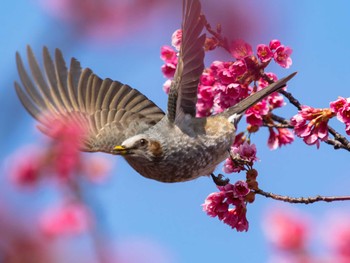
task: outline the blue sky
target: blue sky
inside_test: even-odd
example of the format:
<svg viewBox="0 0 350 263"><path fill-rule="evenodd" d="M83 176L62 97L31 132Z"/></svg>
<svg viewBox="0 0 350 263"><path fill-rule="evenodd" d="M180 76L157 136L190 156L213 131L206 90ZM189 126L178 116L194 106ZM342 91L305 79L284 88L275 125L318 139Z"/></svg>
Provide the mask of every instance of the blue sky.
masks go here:
<svg viewBox="0 0 350 263"><path fill-rule="evenodd" d="M248 206L248 219L251 227L247 233L237 233L216 219L209 218L202 211L201 205L208 194L216 190L210 178L200 178L191 182L175 184L164 184L143 178L130 168L122 158L110 157L115 165L107 183L88 190L93 203L99 202L101 207L100 215L104 220L101 224L105 233L116 243L135 239L148 240L167 251L170 262L218 262L225 259L234 262L267 262L269 248L262 234L261 223L266 209L279 203L258 196L254 204ZM170 35L180 24L180 5L174 5L176 12L168 16L160 15L132 34L122 35L112 43L101 45L83 38L76 38L69 28L47 14L33 1L5 1L2 5L0 40L0 138L1 145L0 154L2 161L19 146L40 141L41 135L35 130L35 123L20 105L13 88L13 81L18 79L14 57L16 50L24 54L26 45L30 43L39 58L44 44L52 51L58 46L67 60L74 56L86 67L92 68L97 75L118 80L138 89L165 110L167 98L161 88L164 81L160 69L159 49L163 44L170 44ZM330 102L340 96L349 97L350 55L349 49L350 35L350 1L320 2L316 0L304 1L266 1L250 0L242 10L251 10L256 19L261 19L258 32L246 40L254 46L260 43L267 43L275 37L293 48L293 65L288 71L273 67L280 77L294 71L299 72L288 88L302 103L316 107L328 107ZM325 143L318 149L305 145L299 138L291 145L271 152L266 146L267 132L252 136L257 145L260 162L256 165L259 172L259 185L264 190L292 196L337 195L349 194L350 185L347 153L341 150L335 151ZM329 211L338 210L348 211L348 203L330 204L295 205L317 220L317 227L323 229L322 219ZM43 203L39 194L24 194L19 200L31 198L34 206ZM289 117L296 113L295 107L287 106L280 114ZM344 134L342 125L333 121L332 125ZM219 0L217 5L224 9L228 1ZM240 0L231 5L241 11ZM13 197L10 190L4 189L4 194ZM204 10L206 10L206 1L202 1ZM232 178L240 179L241 175Z"/></svg>

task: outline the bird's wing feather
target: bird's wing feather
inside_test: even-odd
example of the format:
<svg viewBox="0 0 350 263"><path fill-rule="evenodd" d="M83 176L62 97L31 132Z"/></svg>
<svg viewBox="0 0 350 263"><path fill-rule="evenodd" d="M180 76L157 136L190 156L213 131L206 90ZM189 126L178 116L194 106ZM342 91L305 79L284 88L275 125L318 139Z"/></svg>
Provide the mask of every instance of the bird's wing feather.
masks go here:
<svg viewBox="0 0 350 263"><path fill-rule="evenodd" d="M56 49L54 62L45 46L43 50L43 65L45 70L43 74L35 57L29 45L27 49L30 76L26 70L19 54L16 54L17 67L22 84L15 82L15 89L23 105L32 116L41 122L40 129L49 135L52 128L52 119L70 119L79 124L85 134L82 147L83 151L96 151L111 152L114 146L120 144L127 138L142 132L154 125L164 116L164 112L145 96L129 86L110 79L102 79L97 76L88 68L82 69L79 62L73 58L68 70L60 50ZM43 117L49 116L49 121Z"/></svg>
<svg viewBox="0 0 350 263"><path fill-rule="evenodd" d="M204 68L204 48L205 36L204 34L200 35L204 26L204 22L201 16L201 6L199 0L184 0L183 7L182 38L178 63L170 89L168 101L168 117L171 122L174 122L177 116L181 113L189 114L195 116L196 112L197 92L199 80L200 77Z"/></svg>

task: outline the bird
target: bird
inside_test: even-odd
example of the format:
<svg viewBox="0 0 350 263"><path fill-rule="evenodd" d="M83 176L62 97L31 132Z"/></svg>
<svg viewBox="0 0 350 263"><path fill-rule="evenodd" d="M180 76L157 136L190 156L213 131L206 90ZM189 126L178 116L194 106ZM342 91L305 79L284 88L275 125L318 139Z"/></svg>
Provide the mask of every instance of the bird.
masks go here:
<svg viewBox="0 0 350 263"><path fill-rule="evenodd" d="M183 0L182 21L182 37L176 70L170 88L166 113L139 91L126 84L106 78L100 78L89 68L82 68L79 61L72 57L69 69L60 50L56 48L54 59L52 59L47 47L43 47L43 63L44 71L40 70L39 64L31 48L27 45L27 58L31 75L26 71L23 60L17 51L16 56L17 68L22 85L15 81L15 90L21 102L27 111L42 124L42 131L53 129L50 122L44 120L43 115L49 115L53 118L69 119L77 116L79 124L86 133L79 149L85 152L100 152L123 156L132 168L141 175L147 178L166 183L184 182L212 174L217 166L229 156L229 151L235 137L238 122L247 109L270 94L279 90L296 74L294 73L249 96L233 106L218 114L207 117L196 117L197 88L204 68L204 44L206 36L203 32L204 22L201 12L200 0Z"/></svg>

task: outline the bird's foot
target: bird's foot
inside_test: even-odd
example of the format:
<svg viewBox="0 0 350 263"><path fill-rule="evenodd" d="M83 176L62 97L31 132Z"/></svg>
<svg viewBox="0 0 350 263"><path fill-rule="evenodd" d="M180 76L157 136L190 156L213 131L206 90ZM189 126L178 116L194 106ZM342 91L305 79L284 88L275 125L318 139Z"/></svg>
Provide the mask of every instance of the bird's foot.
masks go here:
<svg viewBox="0 0 350 263"><path fill-rule="evenodd" d="M223 186L227 185L230 181L229 179L224 177L224 175L220 174L217 175L217 176L212 173L211 176L214 182L217 186Z"/></svg>

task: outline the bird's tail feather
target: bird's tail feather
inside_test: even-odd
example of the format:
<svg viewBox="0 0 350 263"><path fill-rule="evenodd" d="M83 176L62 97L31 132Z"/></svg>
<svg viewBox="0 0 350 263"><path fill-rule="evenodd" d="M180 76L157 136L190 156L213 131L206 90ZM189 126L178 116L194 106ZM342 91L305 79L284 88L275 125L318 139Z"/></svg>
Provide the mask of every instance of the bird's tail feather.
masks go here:
<svg viewBox="0 0 350 263"><path fill-rule="evenodd" d="M295 72L271 84L265 88L249 96L241 101L235 105L229 108L221 113L219 114L231 119L231 122L236 123L241 117L244 112L249 108L266 97L272 93L277 91L284 87L289 80L294 77L297 73L298 72Z"/></svg>

